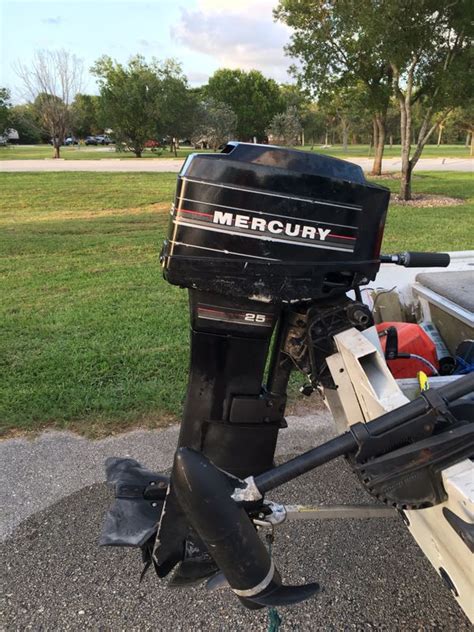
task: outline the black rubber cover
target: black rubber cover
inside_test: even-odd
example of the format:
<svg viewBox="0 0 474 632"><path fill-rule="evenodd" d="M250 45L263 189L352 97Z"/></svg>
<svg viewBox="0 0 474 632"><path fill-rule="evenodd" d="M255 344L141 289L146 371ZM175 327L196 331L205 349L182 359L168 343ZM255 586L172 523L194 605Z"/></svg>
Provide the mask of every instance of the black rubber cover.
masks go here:
<svg viewBox="0 0 474 632"><path fill-rule="evenodd" d="M401 255L405 258L404 267L447 267L450 263L450 255L446 253L426 252L406 252Z"/></svg>

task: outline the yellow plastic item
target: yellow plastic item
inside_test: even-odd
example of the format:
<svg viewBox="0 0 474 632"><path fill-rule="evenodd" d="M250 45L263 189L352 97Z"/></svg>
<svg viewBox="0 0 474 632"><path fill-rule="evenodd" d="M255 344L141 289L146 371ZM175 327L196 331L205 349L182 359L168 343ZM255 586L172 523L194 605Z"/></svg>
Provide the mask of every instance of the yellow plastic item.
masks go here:
<svg viewBox="0 0 474 632"><path fill-rule="evenodd" d="M423 371L418 371L417 376L421 392L428 390L429 390L430 387L428 377Z"/></svg>

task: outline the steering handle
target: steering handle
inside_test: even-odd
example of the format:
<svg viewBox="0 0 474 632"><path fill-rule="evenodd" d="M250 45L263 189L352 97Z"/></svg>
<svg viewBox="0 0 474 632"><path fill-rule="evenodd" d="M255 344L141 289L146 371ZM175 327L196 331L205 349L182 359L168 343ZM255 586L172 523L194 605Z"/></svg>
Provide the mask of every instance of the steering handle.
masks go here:
<svg viewBox="0 0 474 632"><path fill-rule="evenodd" d="M426 252L405 252L401 253L380 256L381 263L389 263L406 267L416 268L419 267L447 267L450 263L450 255L446 253Z"/></svg>

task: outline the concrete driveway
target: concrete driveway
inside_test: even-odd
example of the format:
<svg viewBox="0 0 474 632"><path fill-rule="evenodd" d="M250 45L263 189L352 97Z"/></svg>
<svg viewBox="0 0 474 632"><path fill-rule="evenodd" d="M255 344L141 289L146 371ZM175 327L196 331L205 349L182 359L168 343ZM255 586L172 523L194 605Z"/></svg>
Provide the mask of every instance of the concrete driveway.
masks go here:
<svg viewBox="0 0 474 632"><path fill-rule="evenodd" d="M142 158L138 159L63 160L44 159L32 160L6 160L0 162L0 172L32 172L84 171L101 172L178 172L182 164L182 160L165 158L155 159ZM473 172L474 166L474 160L468 158L464 159L452 158L421 158L415 167L416 171L450 171ZM383 161L383 171L399 171L401 162L399 158L389 158ZM348 161L359 165L366 171L370 170L372 163L372 159L366 158L353 158Z"/></svg>
<svg viewBox="0 0 474 632"><path fill-rule="evenodd" d="M1 477L0 488L2 509L0 526L3 539L0 562L5 583L1 630L25 630L170 631L266 631L269 622L265 611L246 611L228 590L209 593L201 586L186 590L171 590L150 571L139 585L140 555L136 550L97 548L97 539L105 512L112 497L103 482L103 461L108 455L132 456L151 468L166 469L171 463L178 430L176 426L159 431L136 431L94 442L68 433L48 432L33 440L15 439L0 442ZM323 586L319 595L297 607L279 609L283 622L281 630L394 630L413 631L437 629L463 631L472 629L450 593L407 532L400 519L394 518L349 521L328 521L285 524L278 528L274 549L275 560L287 584L316 580ZM338 460L281 488L270 496L277 501L295 503L371 502L343 461ZM324 411L309 417L289 417L289 428L281 432L277 455L281 461L332 436L332 423Z"/></svg>

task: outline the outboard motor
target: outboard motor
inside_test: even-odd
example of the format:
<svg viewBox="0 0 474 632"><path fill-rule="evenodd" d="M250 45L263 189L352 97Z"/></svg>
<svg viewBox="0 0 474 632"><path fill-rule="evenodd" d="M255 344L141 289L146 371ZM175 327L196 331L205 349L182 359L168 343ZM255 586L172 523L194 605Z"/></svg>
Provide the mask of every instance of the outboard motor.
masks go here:
<svg viewBox="0 0 474 632"><path fill-rule="evenodd" d="M308 376L311 390L321 383L334 388L324 359L333 352L332 335L350 327L363 329L372 324L370 312L361 302L347 298L347 293L374 279L380 264L380 248L390 191L365 180L361 167L333 158L279 147L232 142L219 154L191 154L178 175L175 201L172 205L168 236L160 256L166 281L189 290L191 331L191 356L188 387L176 457L170 483L160 474L150 472L131 459L108 461L107 479L115 484L116 501L107 517L101 544L141 547L147 564L153 563L159 577L174 571L171 584L180 585L199 581L222 570L231 587L248 607L300 601L317 591L317 584L304 587L283 587L267 552L261 546L248 512L262 507L263 494L237 506L230 496L236 481L256 476L272 468L278 432L286 426L284 415L289 374L296 367ZM245 562L239 534L246 534L249 563ZM228 547L240 540L236 550L230 555ZM220 501L219 514L211 513Z"/></svg>
<svg viewBox="0 0 474 632"><path fill-rule="evenodd" d="M159 577L170 576L170 585L183 586L207 579L208 588L226 583L247 608L297 603L317 593L318 583L286 587L257 529L276 526L292 512L264 497L267 492L343 454L367 491L390 507L383 510L415 510L438 505L448 499L441 476L443 469L474 454L474 374L465 376L374 419L353 424L346 432L275 467L273 461L278 432L286 426L284 417L288 382L293 367L306 375L305 395L317 388L337 389L325 360L336 352L334 336L349 329L364 330L373 324L371 312L361 301L359 286L375 278L381 261L409 267L449 265L449 255L441 253L408 253L379 255L389 197L389 190L366 181L359 167L333 158L270 146L229 143L221 154L192 154L180 171L169 227L161 258L166 280L189 290L191 330L191 357L188 388L179 440L170 477L150 471L131 459L108 459L107 480L115 486L115 501L106 518L100 544L141 547L146 570L152 563ZM472 526L445 508L447 521L472 550Z"/></svg>
<svg viewBox="0 0 474 632"><path fill-rule="evenodd" d="M272 335L280 339L285 332L290 305L307 304L317 299L334 304L350 290L375 277L379 267L379 253L389 196L388 190L367 182L360 167L334 158L271 146L229 142L221 154L193 154L186 161L178 177L176 196L172 209L168 236L161 257L166 280L189 290L191 329L191 358L188 388L178 447L186 446L201 452L218 467L241 478L263 472L272 466L278 430L285 427L284 414L290 365L280 359L281 345L275 343L267 381L263 385Z"/></svg>

